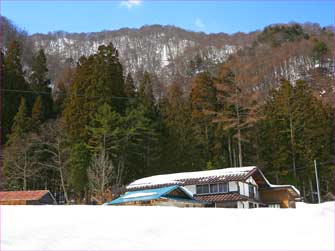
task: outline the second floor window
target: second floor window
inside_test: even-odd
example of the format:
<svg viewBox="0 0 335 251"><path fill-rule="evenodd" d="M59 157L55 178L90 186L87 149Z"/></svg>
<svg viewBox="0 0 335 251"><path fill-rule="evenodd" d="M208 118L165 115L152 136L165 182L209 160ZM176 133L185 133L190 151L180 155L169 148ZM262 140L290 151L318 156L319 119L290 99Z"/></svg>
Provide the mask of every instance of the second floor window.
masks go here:
<svg viewBox="0 0 335 251"><path fill-rule="evenodd" d="M210 193L217 193L218 191L218 185L216 184L211 184L210 187Z"/></svg>
<svg viewBox="0 0 335 251"><path fill-rule="evenodd" d="M204 194L209 193L209 185L197 185L196 188L196 193L199 194Z"/></svg>
<svg viewBox="0 0 335 251"><path fill-rule="evenodd" d="M228 183L223 183L219 184L219 192L226 193L228 193Z"/></svg>
<svg viewBox="0 0 335 251"><path fill-rule="evenodd" d="M254 190L254 186L250 184L249 185L249 197L254 198L255 196Z"/></svg>
<svg viewBox="0 0 335 251"><path fill-rule="evenodd" d="M219 184L213 184L207 185L209 184L203 185L196 185L196 194L200 194L219 193L228 193L229 191L229 187L228 183L221 183Z"/></svg>

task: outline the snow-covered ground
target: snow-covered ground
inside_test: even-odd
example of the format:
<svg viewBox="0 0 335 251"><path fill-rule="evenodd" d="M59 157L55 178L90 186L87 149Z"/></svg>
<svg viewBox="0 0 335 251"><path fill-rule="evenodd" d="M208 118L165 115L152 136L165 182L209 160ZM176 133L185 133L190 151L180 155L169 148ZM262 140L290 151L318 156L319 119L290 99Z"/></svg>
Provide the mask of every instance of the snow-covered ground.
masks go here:
<svg viewBox="0 0 335 251"><path fill-rule="evenodd" d="M329 202L318 205L307 205L299 202L296 209L279 209L271 208L249 209L191 208L157 207L112 206L1 206L1 245L0 250L124 250L251 250L334 250L334 202Z"/></svg>

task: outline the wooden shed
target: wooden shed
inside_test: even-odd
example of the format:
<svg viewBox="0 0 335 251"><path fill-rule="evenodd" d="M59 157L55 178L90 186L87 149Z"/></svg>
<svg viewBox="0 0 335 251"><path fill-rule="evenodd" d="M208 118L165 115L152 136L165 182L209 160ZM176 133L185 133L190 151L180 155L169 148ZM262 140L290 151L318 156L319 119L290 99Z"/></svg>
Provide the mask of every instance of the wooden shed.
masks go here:
<svg viewBox="0 0 335 251"><path fill-rule="evenodd" d="M1 191L0 194L0 205L42 205L53 204L57 204L55 199L49 190L33 190L31 191Z"/></svg>
<svg viewBox="0 0 335 251"><path fill-rule="evenodd" d="M260 190L260 195L262 199L263 202L269 205L269 207L288 208L295 208L295 200L299 198L300 196L299 191L296 190L294 186L286 185L279 186L272 185L272 187Z"/></svg>

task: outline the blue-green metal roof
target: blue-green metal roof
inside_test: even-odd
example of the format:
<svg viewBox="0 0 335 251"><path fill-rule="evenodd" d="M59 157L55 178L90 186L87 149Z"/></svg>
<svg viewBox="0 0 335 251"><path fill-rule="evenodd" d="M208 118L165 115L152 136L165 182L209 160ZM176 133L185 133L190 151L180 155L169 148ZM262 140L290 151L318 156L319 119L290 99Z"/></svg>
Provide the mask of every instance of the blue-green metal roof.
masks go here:
<svg viewBox="0 0 335 251"><path fill-rule="evenodd" d="M181 187L177 185L173 185L175 186L169 186L160 188L143 190L133 191L128 192L116 199L110 202L105 203L105 205L113 205L125 203L129 202L153 200L161 198L166 198L174 200L179 200L193 202L197 203L197 201L193 199L192 195L189 194L186 190ZM183 198L179 198L175 196L173 196L167 195L171 192L177 189L181 191L186 195L188 199Z"/></svg>

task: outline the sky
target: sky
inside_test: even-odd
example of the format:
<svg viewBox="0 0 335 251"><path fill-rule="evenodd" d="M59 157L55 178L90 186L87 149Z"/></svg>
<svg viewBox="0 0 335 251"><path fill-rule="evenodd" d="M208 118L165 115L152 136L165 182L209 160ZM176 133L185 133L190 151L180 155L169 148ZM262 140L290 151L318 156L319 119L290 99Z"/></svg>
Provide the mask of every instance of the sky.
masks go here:
<svg viewBox="0 0 335 251"><path fill-rule="evenodd" d="M17 26L26 30L29 34L44 33L61 30L69 32L91 32L105 30L113 30L126 27L133 28L138 28L144 25L156 24L177 26L189 30L208 33L226 32L230 34L238 32L248 32L263 28L270 24L294 22L302 23L307 22L318 23L322 26L334 25L334 1L328 0L272 0L245 1L239 0L235 1L217 0L197 1L187 0L183 1L163 0L127 0L123 1L109 0L97 1L89 0L81 1L59 0L55 1L47 0L32 1L26 0L1 0L0 13L14 22Z"/></svg>

